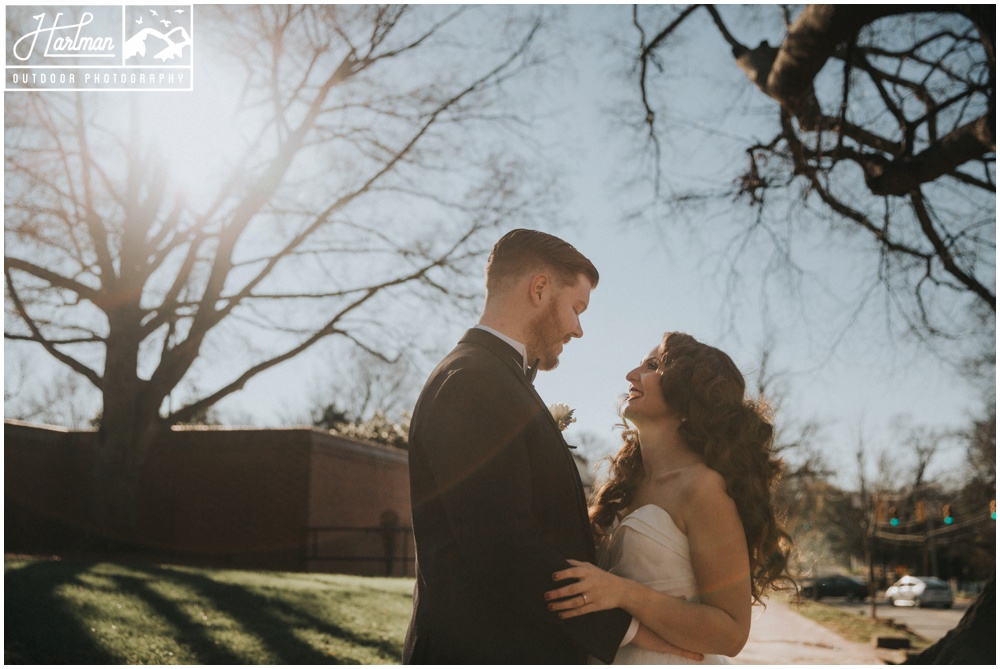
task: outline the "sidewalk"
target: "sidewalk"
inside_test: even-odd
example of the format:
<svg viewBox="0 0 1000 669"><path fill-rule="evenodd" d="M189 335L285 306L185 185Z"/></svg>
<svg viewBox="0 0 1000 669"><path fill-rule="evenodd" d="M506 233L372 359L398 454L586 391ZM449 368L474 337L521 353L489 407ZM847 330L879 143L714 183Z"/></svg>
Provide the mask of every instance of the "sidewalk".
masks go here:
<svg viewBox="0 0 1000 669"><path fill-rule="evenodd" d="M767 602L767 608L754 607L752 624L748 642L740 654L732 660L734 664L807 665L884 665L872 646L847 640L799 614L786 604L772 600Z"/></svg>

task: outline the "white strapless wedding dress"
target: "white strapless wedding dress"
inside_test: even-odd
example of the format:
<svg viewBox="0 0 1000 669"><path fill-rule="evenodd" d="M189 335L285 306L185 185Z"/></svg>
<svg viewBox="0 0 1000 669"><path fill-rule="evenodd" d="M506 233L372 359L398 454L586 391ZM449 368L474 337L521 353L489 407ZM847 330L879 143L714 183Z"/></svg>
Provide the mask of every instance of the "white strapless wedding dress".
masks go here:
<svg viewBox="0 0 1000 669"><path fill-rule="evenodd" d="M691 562L687 536L676 525L668 512L653 504L647 504L630 513L616 525L599 556L599 566L617 575L640 582L657 591L691 600L695 599L695 580ZM706 655L702 663L675 655L645 650L630 644L619 649L613 664L730 664L729 658L719 655ZM601 663L591 658L591 663Z"/></svg>

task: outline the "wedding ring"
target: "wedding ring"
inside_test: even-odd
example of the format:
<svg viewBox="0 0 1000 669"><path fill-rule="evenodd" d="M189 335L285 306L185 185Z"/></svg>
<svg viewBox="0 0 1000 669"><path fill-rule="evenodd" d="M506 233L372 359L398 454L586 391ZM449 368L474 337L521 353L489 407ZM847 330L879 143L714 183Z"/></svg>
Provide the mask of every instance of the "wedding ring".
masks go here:
<svg viewBox="0 0 1000 669"><path fill-rule="evenodd" d="M587 599L587 597L585 593L581 593L585 605L587 605L589 603Z"/></svg>

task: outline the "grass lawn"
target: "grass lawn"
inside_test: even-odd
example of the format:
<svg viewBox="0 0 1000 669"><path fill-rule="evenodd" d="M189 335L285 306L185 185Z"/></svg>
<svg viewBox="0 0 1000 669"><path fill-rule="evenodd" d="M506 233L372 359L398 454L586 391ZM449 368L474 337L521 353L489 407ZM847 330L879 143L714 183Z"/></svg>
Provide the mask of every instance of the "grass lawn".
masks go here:
<svg viewBox="0 0 1000 669"><path fill-rule="evenodd" d="M338 663L399 664L402 644L412 605L412 579L359 577L339 575L243 571L164 566L145 566L41 560L5 559L5 664L307 664Z"/></svg>
<svg viewBox="0 0 1000 669"><path fill-rule="evenodd" d="M4 663L9 664L393 664L400 662L402 644L412 605L412 579L363 577L325 574L265 572L43 560L5 559L5 620ZM869 643L877 636L908 636L913 651L927 647L927 641L860 614L808 600L783 597L792 609L850 640Z"/></svg>
<svg viewBox="0 0 1000 669"><path fill-rule="evenodd" d="M868 644L872 644L877 637L907 637L910 641L911 651L918 652L932 644L925 639L910 632L898 629L883 620L873 620L868 612L861 614L804 598L800 600L788 595L778 595L792 610L820 624L848 640Z"/></svg>

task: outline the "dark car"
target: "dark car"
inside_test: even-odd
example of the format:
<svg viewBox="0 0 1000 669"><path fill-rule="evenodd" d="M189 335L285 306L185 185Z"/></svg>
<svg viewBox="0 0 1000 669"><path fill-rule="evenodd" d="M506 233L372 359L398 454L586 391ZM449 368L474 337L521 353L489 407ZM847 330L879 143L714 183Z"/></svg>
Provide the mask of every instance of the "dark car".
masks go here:
<svg viewBox="0 0 1000 669"><path fill-rule="evenodd" d="M860 579L853 577L841 575L832 575L802 580L800 584L803 596L816 600L826 597L844 597L849 600L864 600L869 596L868 585Z"/></svg>

